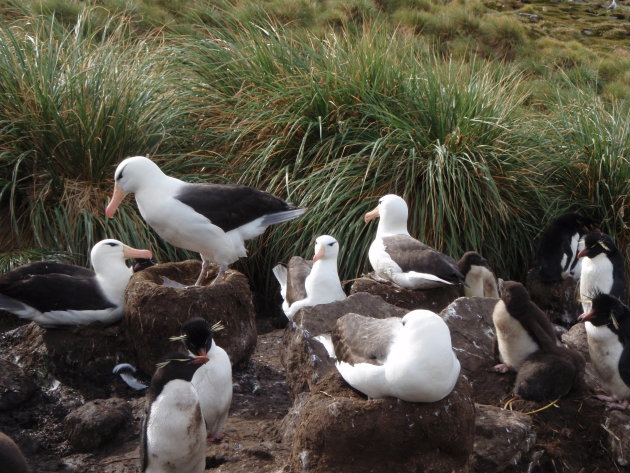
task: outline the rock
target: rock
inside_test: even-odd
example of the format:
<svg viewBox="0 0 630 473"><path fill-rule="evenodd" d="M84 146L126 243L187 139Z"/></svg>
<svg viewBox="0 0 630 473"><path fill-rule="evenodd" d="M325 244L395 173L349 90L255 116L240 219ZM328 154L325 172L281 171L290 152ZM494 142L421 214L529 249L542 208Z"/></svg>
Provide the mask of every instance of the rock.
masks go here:
<svg viewBox="0 0 630 473"><path fill-rule="evenodd" d="M134 359L136 366L149 374L153 373L157 361L166 353L182 349L181 344L169 341L169 337L179 334L181 323L193 317L203 317L213 324L220 321L226 328L216 333L215 342L228 353L233 366L247 361L255 348L257 336L252 296L246 276L236 271L230 269L222 281L214 285L206 285L195 287L175 287L162 285L163 277L184 284L193 285L201 269L201 261L189 260L178 263L168 263L153 266L133 275L125 293L125 316L123 320L123 328L126 336L135 353ZM218 271L218 265L212 265L207 280L213 280Z"/></svg>
<svg viewBox="0 0 630 473"><path fill-rule="evenodd" d="M570 277L558 282L547 283L540 280L537 271L531 268L527 275L526 286L530 295L531 299L540 309L544 311L553 323L566 327L570 327L577 322L577 318L581 311L581 307L576 300L579 298L579 290L577 281Z"/></svg>
<svg viewBox="0 0 630 473"><path fill-rule="evenodd" d="M0 359L0 412L18 407L30 398L36 390L36 386L32 380L24 372L19 366L3 359Z"/></svg>
<svg viewBox="0 0 630 473"><path fill-rule="evenodd" d="M29 469L26 459L19 447L9 436L2 432L0 432L0 459L2 463L0 467L0 471L4 472L19 473L28 473Z"/></svg>
<svg viewBox="0 0 630 473"><path fill-rule="evenodd" d="M336 372L331 372L314 390L299 412L299 422L292 444L292 452L288 467L290 472L327 473L364 473L377 471L451 473L469 471L469 460L473 448L474 426L474 406L468 381L464 377L460 378L453 392L443 400L433 403L409 403L393 398L368 400L349 387Z"/></svg>
<svg viewBox="0 0 630 473"><path fill-rule="evenodd" d="M127 401L119 398L111 398L91 401L67 415L65 419L65 432L75 450L82 452L91 452L101 445L113 439L122 426L129 422L132 410Z"/></svg>
<svg viewBox="0 0 630 473"><path fill-rule="evenodd" d="M450 302L463 295L463 288L460 286L448 286L425 290L411 290L400 287L388 282L384 283L379 282L369 277L372 273L367 277L363 277L356 280L352 285L350 293L353 294L361 292L366 292L380 297L388 303L408 310L421 309L427 309L438 312L445 308Z"/></svg>
<svg viewBox="0 0 630 473"><path fill-rule="evenodd" d="M284 335L284 344L286 348L283 353L282 362L286 371L286 378L293 398L301 392L310 390L327 373L331 370L336 370L333 359L329 358L327 351L321 343L313 338L318 335L330 332L334 326L337 319L346 314L351 312L378 318L383 318L395 316L400 317L404 316L408 311L391 305L385 302L379 297L365 293L358 293L350 296L346 300L304 308L298 311L293 320L293 324L289 324Z"/></svg>
<svg viewBox="0 0 630 473"><path fill-rule="evenodd" d="M488 405L476 404L475 436L474 445L473 464L476 472L500 472L511 466L516 465L525 457L536 442L536 433L534 429L532 418L519 412L511 411Z"/></svg>
<svg viewBox="0 0 630 473"><path fill-rule="evenodd" d="M604 428L608 434L608 442L616 463L624 467L630 464L630 415L625 411L612 410L608 411L604 425Z"/></svg>
<svg viewBox="0 0 630 473"><path fill-rule="evenodd" d="M500 375L492 370L493 366L498 362L495 358L494 349L494 341L495 335L492 314L498 299L475 297L462 297L452 303L440 313L451 331L451 338L453 347L462 367L462 372L472 382L474 401L486 404L495 404L511 390L513 375Z"/></svg>

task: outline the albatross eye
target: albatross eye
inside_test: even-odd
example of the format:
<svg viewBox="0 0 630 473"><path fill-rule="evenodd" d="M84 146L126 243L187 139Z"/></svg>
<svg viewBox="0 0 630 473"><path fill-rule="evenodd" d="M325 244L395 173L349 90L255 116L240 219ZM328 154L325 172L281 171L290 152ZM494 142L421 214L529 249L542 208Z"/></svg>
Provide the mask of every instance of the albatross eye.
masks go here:
<svg viewBox="0 0 630 473"><path fill-rule="evenodd" d="M332 242L328 244L328 246L332 246L336 243Z"/></svg>
<svg viewBox="0 0 630 473"><path fill-rule="evenodd" d="M113 242L107 242L106 244L112 247L114 247L118 246L118 244Z"/></svg>

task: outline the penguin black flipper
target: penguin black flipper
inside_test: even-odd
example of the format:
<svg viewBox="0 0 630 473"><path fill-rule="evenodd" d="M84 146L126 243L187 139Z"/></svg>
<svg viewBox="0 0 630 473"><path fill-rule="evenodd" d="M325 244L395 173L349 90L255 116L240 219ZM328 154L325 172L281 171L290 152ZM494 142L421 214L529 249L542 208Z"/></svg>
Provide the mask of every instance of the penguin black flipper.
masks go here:
<svg viewBox="0 0 630 473"><path fill-rule="evenodd" d="M618 365L620 376L623 381L626 385L630 387L630 340L624 340L624 348L620 357Z"/></svg>
<svg viewBox="0 0 630 473"><path fill-rule="evenodd" d="M140 447L140 452L141 469L140 471L144 473L148 465L148 459L147 436L147 423L151 413L151 407L152 403L148 403L148 404L145 410L145 416L142 421L141 430L142 434L139 449Z"/></svg>

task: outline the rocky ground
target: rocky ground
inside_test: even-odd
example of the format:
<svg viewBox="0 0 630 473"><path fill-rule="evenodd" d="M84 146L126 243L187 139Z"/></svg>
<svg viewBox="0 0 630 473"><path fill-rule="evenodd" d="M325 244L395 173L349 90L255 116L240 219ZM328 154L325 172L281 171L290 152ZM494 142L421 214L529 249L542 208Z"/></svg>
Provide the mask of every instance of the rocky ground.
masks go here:
<svg viewBox="0 0 630 473"><path fill-rule="evenodd" d="M517 400L510 402L515 374L501 375L493 371L491 314L495 299L461 298L450 304L445 300L436 307L451 329L453 344L462 365L462 376L454 392L442 402L418 405L389 399L368 401L342 381L311 333L327 329L339 315L350 311L394 315L407 311L381 301L385 291L389 303L400 307L423 303L414 297L427 297L376 286L372 280L363 280L355 287L362 290L343 301L297 313L294 326L270 330L273 321L259 318L256 349L234 368L234 398L222 443L208 446L206 472L244 473L257 472L338 472L351 473L376 471L417 472L597 473L630 471L626 466L630 458L630 414L608 411L592 396L598 389L591 365L587 365L586 382L551 406ZM130 323L71 331L45 330L33 324L19 325L12 316L0 313L0 429L16 440L28 459L33 472L122 473L139 472L139 431L144 409L143 393L134 392L110 372L113 349L107 340L118 339L117 356L137 357L125 341ZM577 324L562 339L586 355L583 326ZM87 349L82 345L84 338L101 340ZM110 360L106 372L97 361L100 356ZM148 375L140 373L140 378L148 383Z"/></svg>

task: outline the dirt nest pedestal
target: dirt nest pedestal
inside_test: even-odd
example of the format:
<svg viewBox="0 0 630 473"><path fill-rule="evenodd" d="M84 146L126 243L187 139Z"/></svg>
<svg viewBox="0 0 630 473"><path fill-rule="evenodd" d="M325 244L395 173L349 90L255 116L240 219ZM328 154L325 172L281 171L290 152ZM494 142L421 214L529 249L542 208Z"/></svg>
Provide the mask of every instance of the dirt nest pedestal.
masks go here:
<svg viewBox="0 0 630 473"><path fill-rule="evenodd" d="M147 374L153 373L157 360L166 353L183 349L182 343L169 341L169 337L179 334L181 323L193 317L201 317L212 323L221 322L225 328L215 334L215 342L227 352L233 365L237 365L247 362L255 347L257 338L255 315L249 283L244 275L234 270L229 270L222 281L210 286L218 271L218 266L212 266L203 286L192 286L201 270L201 261L189 260L178 263L168 263L154 266L133 275L125 294L125 317L123 321L123 329L135 354L135 364ZM164 277L190 287L172 287L163 284Z"/></svg>

